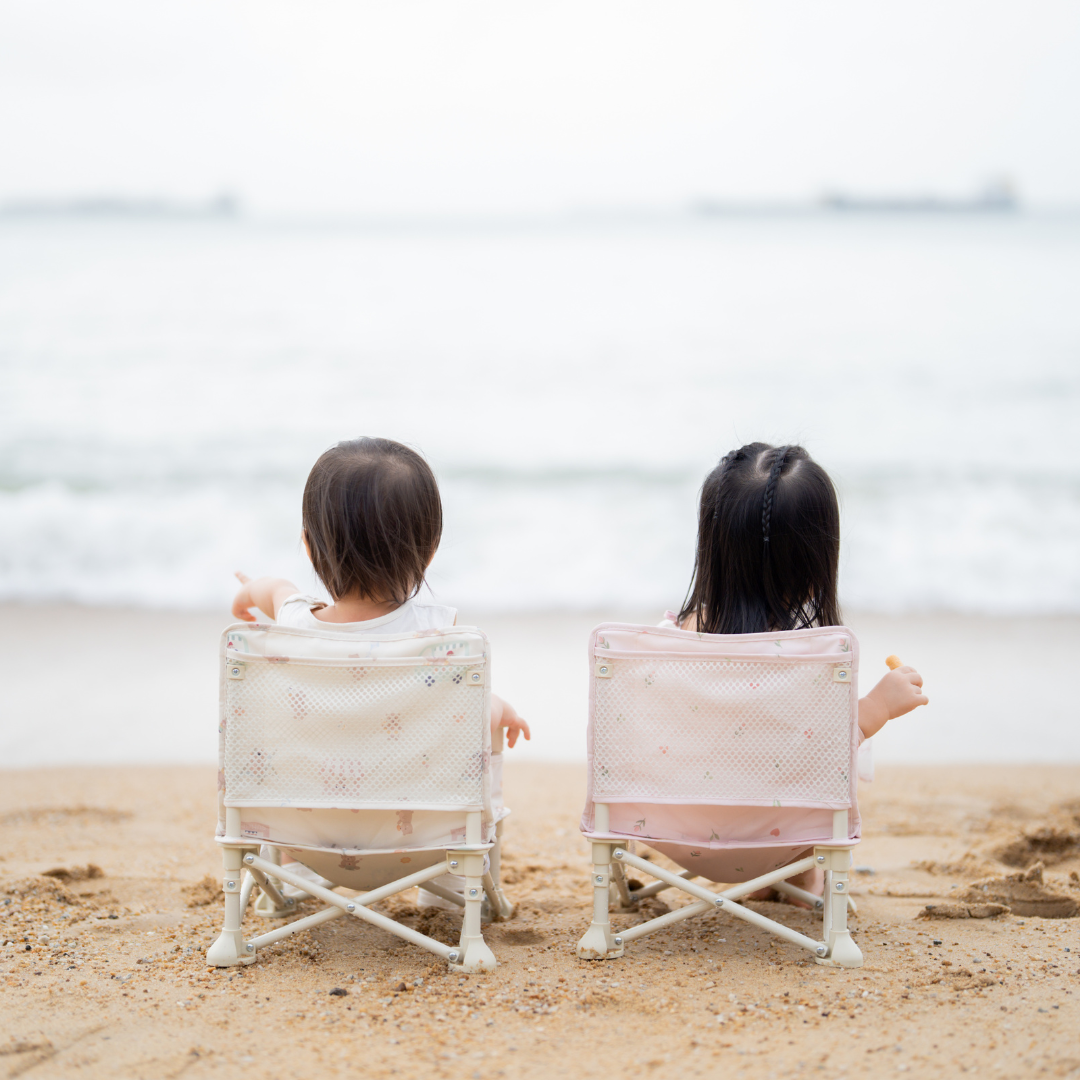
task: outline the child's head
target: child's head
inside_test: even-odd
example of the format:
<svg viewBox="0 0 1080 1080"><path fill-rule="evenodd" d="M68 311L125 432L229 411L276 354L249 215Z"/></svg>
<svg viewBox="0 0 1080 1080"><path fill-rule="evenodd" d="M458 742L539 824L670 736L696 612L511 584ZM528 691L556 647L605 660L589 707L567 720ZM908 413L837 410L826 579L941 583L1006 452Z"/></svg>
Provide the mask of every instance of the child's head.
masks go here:
<svg viewBox="0 0 1080 1080"><path fill-rule="evenodd" d="M695 614L697 630L709 633L748 633L780 631L819 625L839 625L841 621L836 593L839 550L839 511L835 490L826 472L800 447L751 443L725 456L704 482L700 498L698 542L694 573L679 622Z"/></svg>
<svg viewBox="0 0 1080 1080"><path fill-rule="evenodd" d="M305 487L302 505L304 537L313 567L333 599L356 598L403 603L418 593L441 538L442 510L438 486L430 467L417 452L392 440L366 437L342 442L324 453L313 466Z"/></svg>

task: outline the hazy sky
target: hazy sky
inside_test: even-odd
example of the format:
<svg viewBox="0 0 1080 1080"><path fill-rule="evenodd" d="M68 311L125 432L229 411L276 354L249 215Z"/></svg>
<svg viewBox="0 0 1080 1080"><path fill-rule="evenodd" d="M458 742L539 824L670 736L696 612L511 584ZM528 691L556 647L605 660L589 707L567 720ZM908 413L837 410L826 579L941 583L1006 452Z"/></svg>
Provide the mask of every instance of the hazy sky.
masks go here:
<svg viewBox="0 0 1080 1080"><path fill-rule="evenodd" d="M834 188L864 192L971 192L993 177L1010 176L1031 203L1080 203L1080 4L1073 0L891 0L762 0L459 2L451 0L0 0L0 199L111 193L194 198L229 188L257 211L317 213L541 212L581 206L673 206L698 197L803 198Z"/></svg>

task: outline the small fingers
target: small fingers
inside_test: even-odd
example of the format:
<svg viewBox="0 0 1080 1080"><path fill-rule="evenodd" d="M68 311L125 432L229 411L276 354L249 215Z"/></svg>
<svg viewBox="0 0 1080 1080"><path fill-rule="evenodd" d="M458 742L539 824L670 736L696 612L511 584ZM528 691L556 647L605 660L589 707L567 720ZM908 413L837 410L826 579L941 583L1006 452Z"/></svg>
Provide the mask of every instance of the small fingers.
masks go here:
<svg viewBox="0 0 1080 1080"><path fill-rule="evenodd" d="M531 732L528 723L521 719L521 731L527 741L531 741Z"/></svg>
<svg viewBox="0 0 1080 1080"><path fill-rule="evenodd" d="M507 741L508 747L512 749L515 745L519 731L514 727L509 727L507 730Z"/></svg>
<svg viewBox="0 0 1080 1080"><path fill-rule="evenodd" d="M247 575L240 571L235 571L235 577L243 584L247 584L252 579Z"/></svg>

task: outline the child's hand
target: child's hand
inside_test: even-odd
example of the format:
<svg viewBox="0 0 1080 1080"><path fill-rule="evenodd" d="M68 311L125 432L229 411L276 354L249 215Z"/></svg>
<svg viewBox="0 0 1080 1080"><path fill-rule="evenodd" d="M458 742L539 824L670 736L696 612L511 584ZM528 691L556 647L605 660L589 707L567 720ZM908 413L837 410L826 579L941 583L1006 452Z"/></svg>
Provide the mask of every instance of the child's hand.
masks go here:
<svg viewBox="0 0 1080 1080"><path fill-rule="evenodd" d="M299 591L294 584L283 579L264 577L253 580L239 570L235 575L242 584L242 588L235 596L232 607L232 615L241 620L251 622L258 621L251 611L252 607L259 609L272 619L276 618L276 611L284 601Z"/></svg>
<svg viewBox="0 0 1080 1080"><path fill-rule="evenodd" d="M917 670L910 666L903 666L891 671L859 702L859 725L865 737L870 737L889 721L905 714L917 707L928 703L928 698L922 691L923 679Z"/></svg>
<svg viewBox="0 0 1080 1080"><path fill-rule="evenodd" d="M242 572L236 571L235 576L242 583L242 587L234 598L231 612L233 617L245 621L253 622L257 621L250 609L257 606L253 597L250 587L251 579Z"/></svg>
<svg viewBox="0 0 1080 1080"><path fill-rule="evenodd" d="M910 666L902 666L890 672L880 680L870 694L880 695L881 701L888 711L888 719L894 719L911 711L915 708L928 703L928 697L922 692L923 680L918 671Z"/></svg>
<svg viewBox="0 0 1080 1080"><path fill-rule="evenodd" d="M531 734L529 726L525 720L519 716L513 706L496 695L492 694L491 698L492 706L492 714L491 721L493 731L501 727L505 729L507 734L507 743L510 748L514 747L519 736L523 734L527 741L531 741Z"/></svg>

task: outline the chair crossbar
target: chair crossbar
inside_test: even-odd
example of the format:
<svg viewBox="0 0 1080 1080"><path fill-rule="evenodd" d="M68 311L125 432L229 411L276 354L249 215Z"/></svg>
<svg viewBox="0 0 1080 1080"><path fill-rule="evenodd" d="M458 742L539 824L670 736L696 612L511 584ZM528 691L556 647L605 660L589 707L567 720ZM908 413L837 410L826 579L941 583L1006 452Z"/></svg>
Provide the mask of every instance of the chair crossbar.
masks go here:
<svg viewBox="0 0 1080 1080"><path fill-rule="evenodd" d="M268 874L252 866L248 866L249 877L255 881L262 891L278 910L287 910L295 906L296 901L285 897ZM241 899L241 910L246 908L242 890ZM248 884L246 880L243 887L248 888Z"/></svg>
<svg viewBox="0 0 1080 1080"><path fill-rule="evenodd" d="M255 883L253 875L247 874L244 878L240 896L240 912L246 912Z"/></svg>
<svg viewBox="0 0 1080 1080"><path fill-rule="evenodd" d="M735 885L720 893L715 893L696 883L619 848L614 848L613 857L626 864L632 865L676 888L700 899L714 901L718 897L728 900L737 900L748 894L811 869L817 860L810 856L749 881Z"/></svg>
<svg viewBox="0 0 1080 1080"><path fill-rule="evenodd" d="M612 854L616 860L633 866L702 901L701 911L708 910L706 905L721 908L735 917L740 918L815 953L824 948L823 943L808 937L737 903L726 904L784 878L791 877L815 866L815 857L809 857L760 877L717 893L631 854L617 847ZM654 925L667 917L663 916L642 924L619 936L625 941L629 932L632 939L662 927Z"/></svg>
<svg viewBox="0 0 1080 1080"><path fill-rule="evenodd" d="M711 901L700 901L669 912L619 933L615 939L616 943L621 947L622 943L630 941L647 935L689 918L715 909L716 905Z"/></svg>
<svg viewBox="0 0 1080 1080"><path fill-rule="evenodd" d="M667 881L658 880L652 884L644 887L638 890L633 890L629 893L631 901L636 902L654 896L667 889L674 887ZM699 876L689 871L683 871L676 876L688 880L692 880Z"/></svg>
<svg viewBox="0 0 1080 1080"><path fill-rule="evenodd" d="M445 863L440 863L352 899L346 897L307 880L285 867L281 867L253 855L247 855L244 861L249 867L270 873L299 888L304 888L313 896L347 913L362 919L451 962L459 956L459 951L377 912L369 910L368 905L417 885L423 884L446 872Z"/></svg>
<svg viewBox="0 0 1080 1080"><path fill-rule="evenodd" d="M463 896L451 890L437 884L432 881L428 881L424 886L425 890L442 899L464 909L466 901Z"/></svg>
<svg viewBox="0 0 1080 1080"><path fill-rule="evenodd" d="M329 906L311 915L284 925L252 939L250 943L258 950L298 932L309 929L326 922L340 917L345 914L344 909L334 906Z"/></svg>

